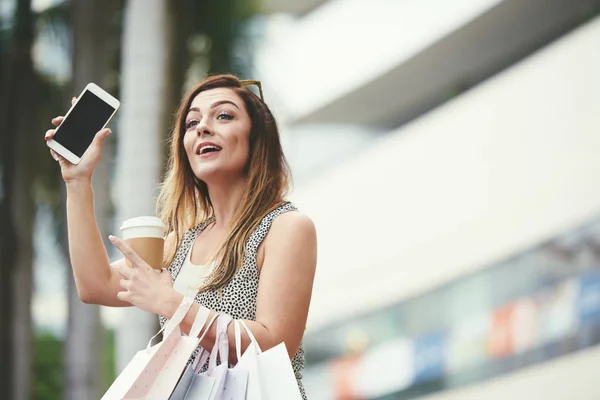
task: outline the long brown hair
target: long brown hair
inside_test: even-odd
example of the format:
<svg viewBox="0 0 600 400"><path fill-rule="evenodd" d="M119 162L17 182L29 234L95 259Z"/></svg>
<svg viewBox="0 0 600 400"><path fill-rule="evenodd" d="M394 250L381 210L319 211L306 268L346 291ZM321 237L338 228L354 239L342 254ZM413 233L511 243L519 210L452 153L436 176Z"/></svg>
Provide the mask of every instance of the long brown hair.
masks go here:
<svg viewBox="0 0 600 400"><path fill-rule="evenodd" d="M236 77L231 75L217 75L205 78L183 98L176 115L175 123L170 142L170 152L166 176L160 191L157 204L160 217L167 224L167 231L174 234L173 246L166 252L164 265L168 266L172 263L185 232L214 217L214 213L206 184L194 175L183 145L185 130L185 119L193 99L201 92L217 88L231 88L243 101L251 121L249 145L249 158L245 170L247 186L225 242L215 255L216 266L210 280L203 290L223 288L231 280L242 263L245 255L245 244L264 216L282 204L291 180L289 168L283 152L277 124L268 106Z"/></svg>

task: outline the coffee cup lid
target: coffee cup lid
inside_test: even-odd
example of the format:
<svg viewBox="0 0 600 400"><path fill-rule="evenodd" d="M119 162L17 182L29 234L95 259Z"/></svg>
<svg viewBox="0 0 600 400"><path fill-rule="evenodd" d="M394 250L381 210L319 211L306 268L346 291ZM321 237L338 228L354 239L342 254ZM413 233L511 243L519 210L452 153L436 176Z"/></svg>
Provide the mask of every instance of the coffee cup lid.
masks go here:
<svg viewBox="0 0 600 400"><path fill-rule="evenodd" d="M135 217L124 221L120 229L123 230L131 228L144 227L152 227L161 228L164 230L167 228L160 218L151 216L138 216L140 217Z"/></svg>

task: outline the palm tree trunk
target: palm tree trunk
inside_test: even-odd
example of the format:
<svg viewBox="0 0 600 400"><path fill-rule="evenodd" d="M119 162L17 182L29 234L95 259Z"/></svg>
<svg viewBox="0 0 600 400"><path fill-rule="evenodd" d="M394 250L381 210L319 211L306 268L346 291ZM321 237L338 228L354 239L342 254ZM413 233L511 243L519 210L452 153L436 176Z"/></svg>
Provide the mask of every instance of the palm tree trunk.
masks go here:
<svg viewBox="0 0 600 400"><path fill-rule="evenodd" d="M33 37L33 19L31 9L31 0L18 0L16 7L13 40L6 66L2 72L3 81L0 102L0 119L5 122L0 137L2 150L0 155L2 176L2 187L0 191L0 321L4 321L0 327L0 359L2 363L0 370L0 385L4 397L12 399L28 399L31 374L31 313L30 309L31 293L31 256L32 250L31 233L33 217L33 202L29 193L29 169L27 165L28 158L23 145L23 137L28 137L27 133L31 119L23 115L24 111L31 109L28 103L34 93L33 69L31 53Z"/></svg>
<svg viewBox="0 0 600 400"><path fill-rule="evenodd" d="M125 8L122 53L121 86L121 98L122 104L118 134L117 160L116 171L118 223L129 217L144 215L154 215L157 189L161 174L162 160L161 154L162 146L161 141L167 115L165 104L169 93L167 74L168 56L168 20L166 0L128 0ZM126 309L117 330L117 371L120 372L138 350L143 349L157 327L157 317L132 307Z"/></svg>
<svg viewBox="0 0 600 400"><path fill-rule="evenodd" d="M35 221L35 203L32 197L32 182L34 178L30 139L34 124L28 113L28 106L34 106L29 101L36 98L35 81L32 69L26 72L30 78L20 85L21 98L17 120L18 124L15 133L17 135L15 168L14 172L16 185L12 194L13 198L13 216L16 222L15 228L18 245L17 250L17 257L12 279L13 292L13 320L11 324L13 329L13 346L14 400L27 400L31 398L30 392L32 373L33 343L31 302L33 290L33 273L32 269L33 259L33 228Z"/></svg>
<svg viewBox="0 0 600 400"><path fill-rule="evenodd" d="M77 292L72 274L68 273L68 296L69 312L67 336L65 347L65 400L90 400L99 398L103 387L101 357L105 346L99 306L82 303ZM119 8L119 0L92 0L88 1L70 1L73 51L72 62L73 67L72 92L79 93L87 83L94 82L109 90L107 78L111 69L111 62L114 58L115 29L112 23ZM107 141L103 157L94 172L93 179L96 218L103 237L107 237L112 227L112 214L109 173L110 145Z"/></svg>
<svg viewBox="0 0 600 400"><path fill-rule="evenodd" d="M32 177L31 160L27 139L33 127L31 116L26 115L28 111L35 108L35 85L31 52L33 41L33 19L30 0L20 0L17 4L12 46L7 66L2 75L5 77L0 103L1 120L5 121L2 131L2 186L0 210L0 290L0 320L5 321L0 329L0 356L3 366L0 370L0 383L3 395L10 399L24 400L30 398L32 332L31 324L32 262L33 243L31 238L34 216L34 203L30 193Z"/></svg>

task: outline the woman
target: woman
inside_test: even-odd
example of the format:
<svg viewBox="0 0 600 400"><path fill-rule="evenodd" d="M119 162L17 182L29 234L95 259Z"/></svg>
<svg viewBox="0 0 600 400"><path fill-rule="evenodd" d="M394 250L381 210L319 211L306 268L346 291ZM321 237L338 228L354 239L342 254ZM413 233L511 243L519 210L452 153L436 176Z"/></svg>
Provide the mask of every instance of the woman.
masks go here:
<svg viewBox="0 0 600 400"><path fill-rule="evenodd" d="M289 182L289 172L283 152L275 119L265 103L233 75L221 75L206 78L184 98L178 111L171 143L168 172L162 186L158 206L169 233L165 242L165 264L169 273L157 273L117 238L111 236L110 240L126 257L110 265L94 216L91 175L100 157L103 140L110 134L109 128L100 131L78 165L71 164L53 151L52 156L58 160L67 189L67 211L70 257L79 296L83 302L111 306L135 306L158 315L162 324L172 316L189 285L201 285L201 290L182 324L182 331L188 332L198 311L205 307L210 317L219 311L244 320L264 350L285 341L301 392L305 396L301 381L304 358L301 342L306 323L316 265L316 233L312 221L283 199ZM215 326L211 328L200 344L203 349L211 349L215 340ZM229 325L230 362L235 363L233 323ZM249 337L244 332L242 343L243 350L249 345ZM46 141L53 136L54 130L46 133ZM59 126L62 116L51 121Z"/></svg>

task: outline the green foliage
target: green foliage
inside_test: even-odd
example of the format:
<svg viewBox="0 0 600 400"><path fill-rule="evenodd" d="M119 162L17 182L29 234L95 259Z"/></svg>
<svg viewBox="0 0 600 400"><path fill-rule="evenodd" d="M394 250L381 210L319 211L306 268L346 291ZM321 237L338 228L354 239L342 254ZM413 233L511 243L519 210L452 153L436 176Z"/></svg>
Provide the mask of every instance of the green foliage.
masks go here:
<svg viewBox="0 0 600 400"><path fill-rule="evenodd" d="M105 350L102 355L102 359L101 361L103 366L102 371L103 377L102 392L105 393L106 391L114 381L116 377L116 367L115 369L116 362L115 357L116 353L115 348L115 331L106 329L104 338L105 342L104 348Z"/></svg>
<svg viewBox="0 0 600 400"><path fill-rule="evenodd" d="M64 345L63 340L48 332L39 332L35 334L34 343L33 377L32 386L32 400L57 400L63 398L65 378L64 377ZM102 355L102 359L98 361L102 363L102 394L106 391L115 378L115 335L113 330L105 330L104 339L106 344L105 348L106 350Z"/></svg>
<svg viewBox="0 0 600 400"><path fill-rule="evenodd" d="M67 30L69 25L69 7L67 2L59 2L37 13L35 17L37 35L50 35L60 46L69 47Z"/></svg>
<svg viewBox="0 0 600 400"><path fill-rule="evenodd" d="M63 342L50 333L40 333L35 335L34 346L33 381L32 394L34 400L55 400L63 398L63 394L64 384L62 362L63 358Z"/></svg>

